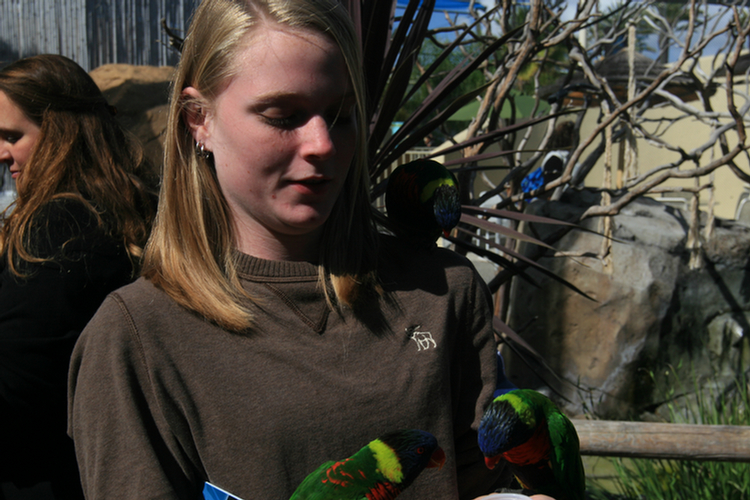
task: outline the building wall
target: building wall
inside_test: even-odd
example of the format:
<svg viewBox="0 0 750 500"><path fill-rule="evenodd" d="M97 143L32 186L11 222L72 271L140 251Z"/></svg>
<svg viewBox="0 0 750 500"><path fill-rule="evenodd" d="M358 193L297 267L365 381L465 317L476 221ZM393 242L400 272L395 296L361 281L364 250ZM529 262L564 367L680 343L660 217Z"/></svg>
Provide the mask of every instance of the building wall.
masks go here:
<svg viewBox="0 0 750 500"><path fill-rule="evenodd" d="M700 121L691 117L678 120L672 126L658 125L655 120L645 125L650 132L659 134L666 143L679 147L688 152L708 142L713 131L711 124L706 121ZM714 170L714 214L725 219L734 219L738 204L750 191L750 187L740 180L727 165ZM642 138L637 140L637 173L642 175L679 160L680 153L660 146L654 142ZM648 107L643 116L651 120L662 118L675 118L685 115L673 107L666 105ZM587 138L600 122L601 110L595 106L584 117L581 128L581 138ZM602 188L604 173L604 154L585 179L585 186ZM726 89L720 86L711 98L711 105L715 112L728 114ZM681 208L686 208L690 193L654 194L654 198L661 199ZM537 148L547 126L545 122L534 127L531 139L525 146L525 151ZM718 144L706 151L700 159L698 166L704 166L723 155ZM663 185L670 187L696 187L696 179L670 179ZM735 91L750 96L750 82L742 77L736 77ZM612 153L613 179L617 176L617 169L621 162L620 144L615 144ZM509 169L500 169L487 172L487 177L496 184L502 181ZM739 168L750 175L750 162L747 155L743 154L734 160ZM700 209L708 211L709 192L704 190L700 195ZM601 138L596 138L579 159L584 159L599 145ZM737 132L731 129L727 134L730 149L737 144ZM475 196L489 188L478 178L475 182ZM461 156L460 151L436 158L439 161L449 161ZM490 165L502 165L502 159L494 158L479 163ZM745 102L744 97L737 95L734 102L739 109ZM697 167L691 162L685 162L679 169L688 170ZM708 175L697 180L701 186L712 182ZM703 109L701 102L694 101L687 104L699 110ZM750 223L750 203L746 209L748 219L743 222ZM721 123L729 123L730 117L720 118ZM486 152L497 151L498 146L493 146ZM463 134L459 134L455 140L463 140ZM524 153L521 158L525 159L532 153ZM716 82L723 85L723 79L717 78ZM746 125L750 130L750 120L746 120ZM576 119L572 115L565 119ZM449 147L449 143L440 147ZM714 59L709 56L706 61Z"/></svg>
<svg viewBox="0 0 750 500"><path fill-rule="evenodd" d="M654 122L646 125L647 129L653 133L659 132L664 141L674 146L678 146L688 153L709 141L713 128L710 123L690 117L679 120L667 128L666 124ZM714 171L714 213L721 218L733 219L740 197L747 187L727 166L723 166ZM680 153L663 147L654 142L642 138L637 140L637 161L638 175L643 175L680 160ZM659 118L675 118L685 115L669 105L649 108L644 114L645 118L655 120ZM585 184L592 187L602 187L604 172L604 158L602 157L587 177ZM727 113L727 101L726 90L720 87L710 100L713 108L716 112ZM599 110L592 110L587 114L582 125L581 135L586 138L596 126L599 115ZM701 157L697 166L705 166L722 156L718 142L713 148L706 151ZM670 179L663 185L670 187L696 187L696 179ZM613 177L616 177L616 170L622 161L619 144L614 146L612 159ZM746 155L740 155L736 160L737 165L746 172L750 174L750 164ZM702 191L700 195L700 208L704 211L708 209L709 191ZM737 144L737 131L730 130L727 135L730 149ZM691 195L675 193L675 194L655 194L654 198L667 197L674 199ZM686 162L681 165L680 170L690 170L697 167L691 162ZM711 180L709 176L698 178L699 185L708 184ZM699 110L703 110L701 102L687 103ZM734 84L746 91L746 82L738 81ZM728 123L730 118L721 118L721 123ZM737 104L742 105L744 101L738 100ZM599 143L597 139L592 147Z"/></svg>
<svg viewBox="0 0 750 500"><path fill-rule="evenodd" d="M120 63L158 66L175 65L180 55L168 45L168 39L161 26L161 19L166 19L167 25L183 36L190 16L200 0L0 0L0 65L20 58L42 53L62 54L74 60L88 71L107 63Z"/></svg>

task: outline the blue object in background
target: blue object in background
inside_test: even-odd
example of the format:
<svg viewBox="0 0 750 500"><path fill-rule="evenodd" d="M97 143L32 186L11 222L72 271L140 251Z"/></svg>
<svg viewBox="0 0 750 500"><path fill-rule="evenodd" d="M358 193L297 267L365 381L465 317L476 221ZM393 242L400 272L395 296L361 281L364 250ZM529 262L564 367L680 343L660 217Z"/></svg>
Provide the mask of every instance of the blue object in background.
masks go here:
<svg viewBox="0 0 750 500"><path fill-rule="evenodd" d="M203 491L203 495L205 500L242 500L208 482L205 482Z"/></svg>
<svg viewBox="0 0 750 500"><path fill-rule="evenodd" d="M533 191L541 188L544 184L544 177L543 168L539 167L533 171L524 178L521 183L521 188L524 193L529 193Z"/></svg>
<svg viewBox="0 0 750 500"><path fill-rule="evenodd" d="M455 0L436 0L434 12L445 11L463 13L468 12L469 1ZM409 4L408 0L398 0L397 5L398 8L404 8ZM477 2L474 7L478 10L486 10L485 6Z"/></svg>
<svg viewBox="0 0 750 500"><path fill-rule="evenodd" d="M509 381L506 377L504 369L504 362L501 353L498 351L496 354L497 369L496 382L496 386L495 390L493 394L493 399L512 390L517 389L517 387Z"/></svg>

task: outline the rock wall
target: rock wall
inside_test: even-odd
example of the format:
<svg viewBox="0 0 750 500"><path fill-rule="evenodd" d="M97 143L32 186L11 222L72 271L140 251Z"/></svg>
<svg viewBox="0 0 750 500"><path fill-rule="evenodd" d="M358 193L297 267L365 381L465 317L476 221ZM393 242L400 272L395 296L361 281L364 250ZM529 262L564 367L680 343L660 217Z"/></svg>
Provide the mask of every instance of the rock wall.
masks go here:
<svg viewBox="0 0 750 500"><path fill-rule="evenodd" d="M173 67L138 66L123 64L109 64L98 67L89 73L102 91L109 104L117 108L117 118L123 126L137 137L143 146L145 155L153 166L160 171L162 163L163 149L163 138L166 127L169 92L169 87L174 70Z"/></svg>
<svg viewBox="0 0 750 500"><path fill-rule="evenodd" d="M552 246L567 256L546 256L539 261L591 297L592 301L537 272L530 272L540 288L514 278L508 323L540 353L563 382L538 367L531 368L504 346L508 376L519 386L539 389L549 393L572 414L591 412L608 419L662 418L664 397L674 386L674 373L691 389L694 383L730 385L738 371L747 370L750 360L748 339L750 311L750 226L718 220L712 238L704 244L704 266L696 271L688 269L686 214L650 199L641 199L627 206L613 221L613 238L609 260L600 259L603 237L590 231L572 230ZM537 201L529 206L529 212L566 220L576 220L587 207L598 202L597 196L585 191L561 202ZM525 230L546 237L556 228L537 224ZM580 225L593 231L600 231L601 218L586 220Z"/></svg>

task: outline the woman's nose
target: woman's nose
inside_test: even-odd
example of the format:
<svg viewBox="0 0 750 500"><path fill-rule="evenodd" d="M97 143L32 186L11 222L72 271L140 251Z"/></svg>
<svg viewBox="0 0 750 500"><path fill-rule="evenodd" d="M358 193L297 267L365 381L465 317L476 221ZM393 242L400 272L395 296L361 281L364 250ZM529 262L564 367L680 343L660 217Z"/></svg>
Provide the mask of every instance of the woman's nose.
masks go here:
<svg viewBox="0 0 750 500"><path fill-rule="evenodd" d="M311 118L303 127L303 133L301 149L303 156L321 159L326 159L332 157L336 152L336 148L331 135L331 131L327 122L322 116L316 115Z"/></svg>
<svg viewBox="0 0 750 500"><path fill-rule="evenodd" d="M7 142L1 139L0 140L0 163L5 163L9 165L12 161L12 157L9 150L7 146Z"/></svg>

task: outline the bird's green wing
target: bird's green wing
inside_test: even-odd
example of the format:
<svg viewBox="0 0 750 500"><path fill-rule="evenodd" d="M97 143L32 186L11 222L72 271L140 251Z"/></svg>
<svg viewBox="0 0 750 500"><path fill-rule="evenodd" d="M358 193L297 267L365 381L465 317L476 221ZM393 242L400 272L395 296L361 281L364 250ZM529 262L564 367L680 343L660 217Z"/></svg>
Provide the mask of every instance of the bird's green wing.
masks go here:
<svg viewBox="0 0 750 500"><path fill-rule="evenodd" d="M326 497L328 486L325 481L326 477L326 471L336 462L330 461L324 463L306 477L298 487L290 498L290 500L313 500Z"/></svg>
<svg viewBox="0 0 750 500"><path fill-rule="evenodd" d="M367 500L366 495L383 478L367 459L363 460L362 454L358 453L352 457L339 461L330 461L323 464L305 478L289 500Z"/></svg>
<svg viewBox="0 0 750 500"><path fill-rule="evenodd" d="M583 500L585 489L585 475L580 453L579 440L574 425L565 415L555 408L554 411L549 411L547 417L550 436L553 445L552 466L557 481L566 490L570 492L569 497L573 500Z"/></svg>

